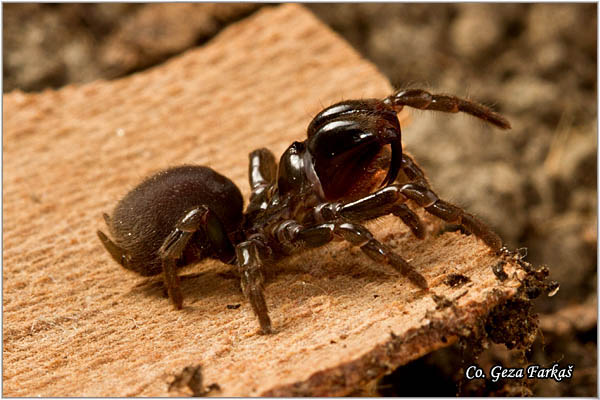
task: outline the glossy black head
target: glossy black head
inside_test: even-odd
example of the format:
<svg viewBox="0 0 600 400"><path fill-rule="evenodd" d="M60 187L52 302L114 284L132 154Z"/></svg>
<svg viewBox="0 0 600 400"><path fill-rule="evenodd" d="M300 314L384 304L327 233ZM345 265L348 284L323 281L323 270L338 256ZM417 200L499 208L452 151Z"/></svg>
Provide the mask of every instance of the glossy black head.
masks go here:
<svg viewBox="0 0 600 400"><path fill-rule="evenodd" d="M400 128L395 111L378 99L343 101L325 109L316 116L308 127L307 149L313 159L314 169L319 179L326 198L330 200L366 195L375 188L393 182L399 172L402 155Z"/></svg>

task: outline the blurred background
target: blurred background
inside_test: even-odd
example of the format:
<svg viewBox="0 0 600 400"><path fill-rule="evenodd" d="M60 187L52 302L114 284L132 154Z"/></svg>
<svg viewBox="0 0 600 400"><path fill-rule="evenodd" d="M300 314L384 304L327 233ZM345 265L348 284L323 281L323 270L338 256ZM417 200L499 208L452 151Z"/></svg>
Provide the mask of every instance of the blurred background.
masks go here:
<svg viewBox="0 0 600 400"><path fill-rule="evenodd" d="M597 396L597 4L305 4L318 18L346 39L360 53L380 68L396 88L415 87L470 97L493 107L510 120L514 129L504 132L490 129L472 118L411 111L411 122L404 129L403 142L429 175L436 192L488 221L511 248L527 248L527 260L535 265L548 265L552 278L560 283L560 292L551 298L543 296L534 301L540 320L538 340L525 355L493 344L476 361L486 372L493 363L513 367L536 363L543 366L574 364L574 378L558 383L552 380L520 381L463 381L461 367L474 360L465 360L457 345L438 351L402 367L380 381L372 395L397 396L511 395L562 396ZM3 89L5 93L16 89L31 92L99 79L114 79L157 65L189 48L202 45L231 24L269 5L224 3L220 4L3 4Z"/></svg>

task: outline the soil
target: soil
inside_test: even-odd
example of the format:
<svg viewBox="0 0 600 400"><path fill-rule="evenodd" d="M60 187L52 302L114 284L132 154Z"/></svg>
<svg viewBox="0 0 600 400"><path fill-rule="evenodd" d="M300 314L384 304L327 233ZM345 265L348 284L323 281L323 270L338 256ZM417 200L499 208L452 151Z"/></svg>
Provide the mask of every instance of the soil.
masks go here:
<svg viewBox="0 0 600 400"><path fill-rule="evenodd" d="M308 8L385 73L395 87L420 87L432 91L467 96L490 105L509 119L513 129L506 132L495 131L467 117L415 111L404 131L403 142L425 170L438 193L488 221L512 249L526 248L526 260L535 265L547 265L551 278L560 282L560 291L553 297L541 296L534 304L541 323L538 338L529 349L508 350L505 345L492 345L479 354L467 355L460 344L440 350L402 367L379 382L375 393L388 396L413 395L427 396L486 395L596 396L597 222L597 45L596 40L597 10L595 4L466 4L308 4ZM113 79L159 64L170 57L209 40L228 25L265 6L257 4L106 4L5 4L3 17L4 53L4 90L37 91L101 79ZM559 383L552 380L516 381L465 380L463 367L475 362L487 372L494 363L514 367L536 363L544 366L574 364L574 377Z"/></svg>

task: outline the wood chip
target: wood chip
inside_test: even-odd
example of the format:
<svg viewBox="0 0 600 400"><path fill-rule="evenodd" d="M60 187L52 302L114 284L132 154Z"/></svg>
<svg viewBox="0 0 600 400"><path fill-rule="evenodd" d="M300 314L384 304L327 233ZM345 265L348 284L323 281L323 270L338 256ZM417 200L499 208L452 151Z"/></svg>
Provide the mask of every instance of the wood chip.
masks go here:
<svg viewBox="0 0 600 400"><path fill-rule="evenodd" d="M257 147L267 147L279 155L293 140L303 140L309 120L323 107L341 99L384 96L393 91L384 76L300 5L284 5L263 10L227 29L203 47L191 50L156 68L117 81L103 81L34 94L15 92L4 95L4 312L3 395L8 396L169 396L169 384L187 367L201 366L203 382L218 385L220 396L343 395L417 357L453 342L491 309L518 293L517 265L509 262L504 269L510 278L500 283L491 270L499 259L472 236L450 233L418 241L401 222L389 217L370 223L369 228L422 271L432 287L428 293L419 290L393 271L370 262L357 250L339 242L285 261L270 273L265 292L277 335L259 335L257 321L227 266L212 260L183 271L184 310L175 311L163 294L159 278L147 279L124 270L111 259L94 233L104 226L102 212L110 212L118 200L145 176L165 167L185 163L205 164L230 177L248 197L247 154ZM444 283L450 274L468 276L468 284L451 286ZM439 307L434 298L451 300L451 306ZM420 214L432 230L436 221Z"/></svg>

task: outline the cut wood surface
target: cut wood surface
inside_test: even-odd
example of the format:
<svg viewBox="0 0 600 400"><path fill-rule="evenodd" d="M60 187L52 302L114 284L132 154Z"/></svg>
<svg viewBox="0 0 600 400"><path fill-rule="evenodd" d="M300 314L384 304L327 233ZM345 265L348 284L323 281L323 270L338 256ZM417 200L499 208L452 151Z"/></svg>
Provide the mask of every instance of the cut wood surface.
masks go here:
<svg viewBox="0 0 600 400"><path fill-rule="evenodd" d="M300 5L286 5L265 9L227 29L206 45L186 53L158 67L121 80L94 83L35 94L13 92L4 96L3 177L4 247L3 284L3 396L163 396L183 394L168 386L185 367L201 365L205 384L217 383L221 389L210 394L226 396L285 395L345 395L407 362L454 341L457 335L517 291L516 265L506 264L509 279L500 283L490 268L499 260L476 238L453 232L418 240L395 218L387 217L368 224L374 233L415 265L428 280L431 290L424 293L395 272L369 261L360 251L340 242L288 259L269 272L266 294L276 334L260 336L256 319L228 266L209 260L182 271L183 310L175 311L163 292L160 278L141 278L114 263L94 233L104 227L102 212L111 212L117 201L144 177L165 167L186 163L207 165L230 177L248 198L247 168L249 151L266 146L279 155L293 140L303 140L308 122L322 107L342 99L385 96L393 90L378 71ZM450 274L464 274L470 282L452 287L444 283ZM453 306L441 308L434 295L456 300ZM421 214L431 231L436 221Z"/></svg>

